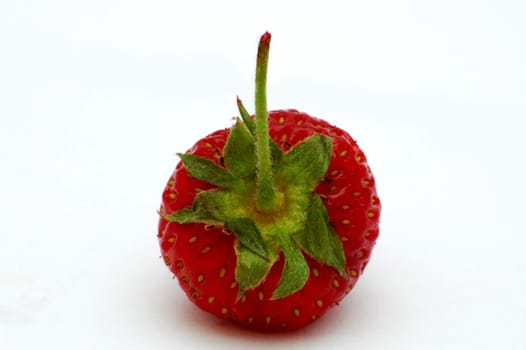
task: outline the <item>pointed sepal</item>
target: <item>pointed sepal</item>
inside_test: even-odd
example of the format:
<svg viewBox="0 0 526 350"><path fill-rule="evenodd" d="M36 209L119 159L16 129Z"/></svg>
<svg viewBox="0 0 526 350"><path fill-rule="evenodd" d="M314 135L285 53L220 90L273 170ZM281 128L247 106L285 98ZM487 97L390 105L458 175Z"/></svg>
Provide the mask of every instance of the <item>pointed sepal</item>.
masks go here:
<svg viewBox="0 0 526 350"><path fill-rule="evenodd" d="M267 250L266 245L257 227L253 221L247 218L234 218L232 219L227 219L225 222L225 228L235 234L241 244L242 244L253 253L258 255L263 258L268 260L268 254Z"/></svg>
<svg viewBox="0 0 526 350"><path fill-rule="evenodd" d="M329 240L328 253L326 261L325 260L326 265L330 266L337 270L338 272L343 278L348 279L348 276L345 270L345 255L344 250L341 239L337 234L332 226L329 226Z"/></svg>
<svg viewBox="0 0 526 350"><path fill-rule="evenodd" d="M309 275L309 267L298 245L291 236L281 237L280 244L285 259L282 274L278 286L271 297L274 299L278 299L289 295L301 289L305 284Z"/></svg>
<svg viewBox="0 0 526 350"><path fill-rule="evenodd" d="M237 104L240 115L243 121L253 136L257 135L256 134L256 126L255 122L250 115L244 106L241 99L237 96Z"/></svg>
<svg viewBox="0 0 526 350"><path fill-rule="evenodd" d="M235 270L235 277L239 287L238 297L240 297L248 290L256 287L262 283L269 272L275 260L266 259L255 253L238 240L235 245L235 251L237 258L237 262Z"/></svg>
<svg viewBox="0 0 526 350"><path fill-rule="evenodd" d="M233 201L230 193L215 189L202 192L197 195L191 208L185 208L162 217L168 221L183 223L194 223L215 224L223 225L227 218L245 215L244 213Z"/></svg>
<svg viewBox="0 0 526 350"><path fill-rule="evenodd" d="M309 137L295 146L283 156L283 169L282 173L283 181L288 184L300 185L312 190L323 178L328 168L332 154L332 139L324 135L318 134Z"/></svg>
<svg viewBox="0 0 526 350"><path fill-rule="evenodd" d="M234 178L225 168L206 158L194 155L195 154L183 154L179 153L178 155L181 159L188 172L195 178L220 187L228 188L233 184Z"/></svg>
<svg viewBox="0 0 526 350"><path fill-rule="evenodd" d="M236 178L254 177L256 170L256 164L254 156L255 150L255 142L254 138L244 123L238 120L232 127L226 144L223 151L224 161L225 168Z"/></svg>
<svg viewBox="0 0 526 350"><path fill-rule="evenodd" d="M327 212L321 199L317 193L313 193L307 211L307 219L304 230L296 235L299 242L306 253L315 259L321 262L325 262L328 256L329 246L329 225L327 219Z"/></svg>
<svg viewBox="0 0 526 350"><path fill-rule="evenodd" d="M325 206L317 193L313 193L311 199L307 212L307 220L303 231L297 233L295 236L305 253L321 263L332 267L338 271L341 276L347 279L347 274L345 270L345 255L343 246L341 240L328 220L328 214Z"/></svg>

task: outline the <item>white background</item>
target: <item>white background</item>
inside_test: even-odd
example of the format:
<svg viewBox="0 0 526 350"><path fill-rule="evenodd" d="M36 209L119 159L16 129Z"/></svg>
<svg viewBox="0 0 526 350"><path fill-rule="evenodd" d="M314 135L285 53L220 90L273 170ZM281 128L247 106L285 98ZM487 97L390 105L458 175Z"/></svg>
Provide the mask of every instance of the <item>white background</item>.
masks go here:
<svg viewBox="0 0 526 350"><path fill-rule="evenodd" d="M524 224L526 189L525 143L526 93L526 3L520 0L356 1L138 1L4 1L0 3L0 349L342 349L526 349L526 232ZM383 207L381 235L366 273L344 303L312 326L293 334L269 336L242 331L204 314L188 302L159 257L156 235L157 215L162 189L177 160L175 153L188 149L195 140L219 128L228 127L236 114L235 95L240 95L252 111L256 41L266 29L273 34L269 71L269 109L295 107L349 130L365 151L376 176Z"/></svg>

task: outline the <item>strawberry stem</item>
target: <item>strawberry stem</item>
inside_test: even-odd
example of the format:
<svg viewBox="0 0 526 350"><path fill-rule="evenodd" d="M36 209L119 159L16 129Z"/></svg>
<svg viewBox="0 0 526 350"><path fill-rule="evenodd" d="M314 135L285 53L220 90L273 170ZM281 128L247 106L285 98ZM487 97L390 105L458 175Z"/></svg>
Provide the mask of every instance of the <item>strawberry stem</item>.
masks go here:
<svg viewBox="0 0 526 350"><path fill-rule="evenodd" d="M266 89L267 72L271 35L267 32L261 36L258 48L255 85L255 105L256 127L256 144L257 166L257 179L256 210L267 213L274 211L278 205L278 200L276 191L273 185L273 178L269 140L268 113L267 108Z"/></svg>

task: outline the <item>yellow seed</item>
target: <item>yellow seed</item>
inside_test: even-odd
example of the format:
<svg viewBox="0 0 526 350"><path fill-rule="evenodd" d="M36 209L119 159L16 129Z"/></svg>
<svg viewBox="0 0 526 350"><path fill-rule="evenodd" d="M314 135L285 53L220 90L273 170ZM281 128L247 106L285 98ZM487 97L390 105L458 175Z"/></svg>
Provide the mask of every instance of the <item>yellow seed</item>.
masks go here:
<svg viewBox="0 0 526 350"><path fill-rule="evenodd" d="M179 261L176 266L178 269L182 269L184 267L184 263L181 261Z"/></svg>
<svg viewBox="0 0 526 350"><path fill-rule="evenodd" d="M347 210L351 207L348 205L343 205L342 208L343 210Z"/></svg>
<svg viewBox="0 0 526 350"><path fill-rule="evenodd" d="M281 141L284 142L287 140L287 134L283 134L281 137Z"/></svg>
<svg viewBox="0 0 526 350"><path fill-rule="evenodd" d="M333 287L338 288L340 285L339 281L335 278L336 279L333 279L332 283Z"/></svg>
<svg viewBox="0 0 526 350"><path fill-rule="evenodd" d="M208 303L210 303L210 304L214 302L215 301L215 297L214 296L210 296L208 299Z"/></svg>
<svg viewBox="0 0 526 350"><path fill-rule="evenodd" d="M204 226L205 230L212 230L215 226L212 224L208 224Z"/></svg>
<svg viewBox="0 0 526 350"><path fill-rule="evenodd" d="M182 282L187 283L189 283L189 278L187 276L183 276L182 278Z"/></svg>
<svg viewBox="0 0 526 350"><path fill-rule="evenodd" d="M235 281L231 283L230 288L232 289L236 288L237 284L237 282Z"/></svg>
<svg viewBox="0 0 526 350"><path fill-rule="evenodd" d="M264 299L264 293L261 291L259 291L258 294L258 299L261 301L265 300Z"/></svg>
<svg viewBox="0 0 526 350"><path fill-rule="evenodd" d="M323 301L321 299L317 299L319 300L316 300L316 304L319 308L323 307Z"/></svg>
<svg viewBox="0 0 526 350"><path fill-rule="evenodd" d="M336 176L337 175L339 171L338 170L334 170L329 174L332 176Z"/></svg>
<svg viewBox="0 0 526 350"><path fill-rule="evenodd" d="M213 146L211 144L207 142L206 144L205 142L205 147L210 148Z"/></svg>
<svg viewBox="0 0 526 350"><path fill-rule="evenodd" d="M206 246L202 249L201 253L204 254L208 254L206 253L210 252L211 248L210 246Z"/></svg>
<svg viewBox="0 0 526 350"><path fill-rule="evenodd" d="M343 150L345 151L340 152L340 157L345 157L347 154L347 150Z"/></svg>
<svg viewBox="0 0 526 350"><path fill-rule="evenodd" d="M169 186L174 186L175 184L175 180L170 180L168 183Z"/></svg>
<svg viewBox="0 0 526 350"><path fill-rule="evenodd" d="M200 293L196 291L192 294L192 297L196 298L200 296Z"/></svg>
<svg viewBox="0 0 526 350"><path fill-rule="evenodd" d="M175 199L176 198L176 194L174 193L170 193L169 196L171 199Z"/></svg>
<svg viewBox="0 0 526 350"><path fill-rule="evenodd" d="M228 309L225 307L223 307L221 311L222 314L225 315L228 313Z"/></svg>
<svg viewBox="0 0 526 350"><path fill-rule="evenodd" d="M202 283L203 282L205 278L203 274L200 274L197 279L198 283Z"/></svg>
<svg viewBox="0 0 526 350"><path fill-rule="evenodd" d="M296 124L298 125L296 126L301 126L303 123L302 119L301 121L300 119Z"/></svg>
<svg viewBox="0 0 526 350"><path fill-rule="evenodd" d="M219 272L219 277L222 278L225 276L226 272L226 268L224 267L222 267Z"/></svg>
<svg viewBox="0 0 526 350"><path fill-rule="evenodd" d="M363 257L364 253L362 250L358 250L360 251L356 252L356 257L360 258Z"/></svg>
<svg viewBox="0 0 526 350"><path fill-rule="evenodd" d="M362 193L358 191L354 191L356 192L353 192L353 196L355 197L359 197L361 194Z"/></svg>
<svg viewBox="0 0 526 350"><path fill-rule="evenodd" d="M342 219L342 224L346 225L350 224L350 221L348 219L344 219L343 221Z"/></svg>
<svg viewBox="0 0 526 350"><path fill-rule="evenodd" d="M280 117L279 120L279 124L283 124L285 120L285 118L284 117Z"/></svg>
<svg viewBox="0 0 526 350"><path fill-rule="evenodd" d="M344 236L342 236L341 239L342 242L346 242L350 239L348 237Z"/></svg>
<svg viewBox="0 0 526 350"><path fill-rule="evenodd" d="M363 180L362 182L364 186L369 186L370 182L367 180Z"/></svg>
<svg viewBox="0 0 526 350"><path fill-rule="evenodd" d="M315 266L314 268L313 266L312 271L314 277L318 277L319 275L319 271Z"/></svg>
<svg viewBox="0 0 526 350"><path fill-rule="evenodd" d="M363 235L365 237L369 237L370 236L370 232L369 231L365 231Z"/></svg>
<svg viewBox="0 0 526 350"><path fill-rule="evenodd" d="M297 317L301 316L300 315L300 310L297 308L296 307L293 311L294 315Z"/></svg>
<svg viewBox="0 0 526 350"><path fill-rule="evenodd" d="M370 211L367 213L368 218L371 218L375 216L374 212Z"/></svg>
<svg viewBox="0 0 526 350"><path fill-rule="evenodd" d="M271 323L271 317L270 316L266 316L265 321L268 325L269 324Z"/></svg>
<svg viewBox="0 0 526 350"><path fill-rule="evenodd" d="M197 240L197 236L192 236L189 240L188 242L191 244L195 243Z"/></svg>
<svg viewBox="0 0 526 350"><path fill-rule="evenodd" d="M350 270L350 274L352 277L356 277L358 274L356 270Z"/></svg>
<svg viewBox="0 0 526 350"><path fill-rule="evenodd" d="M174 235L172 238L171 236L168 240L168 243L174 243L176 241L176 237Z"/></svg>
<svg viewBox="0 0 526 350"><path fill-rule="evenodd" d="M247 297L245 293L241 298L242 299L240 299L242 303L245 303L247 299Z"/></svg>
<svg viewBox="0 0 526 350"><path fill-rule="evenodd" d="M164 260L165 264L169 266L170 264L171 266L171 259L168 257L164 257Z"/></svg>
<svg viewBox="0 0 526 350"><path fill-rule="evenodd" d="M350 287L348 287L345 289L345 293L348 294L351 290L353 288Z"/></svg>

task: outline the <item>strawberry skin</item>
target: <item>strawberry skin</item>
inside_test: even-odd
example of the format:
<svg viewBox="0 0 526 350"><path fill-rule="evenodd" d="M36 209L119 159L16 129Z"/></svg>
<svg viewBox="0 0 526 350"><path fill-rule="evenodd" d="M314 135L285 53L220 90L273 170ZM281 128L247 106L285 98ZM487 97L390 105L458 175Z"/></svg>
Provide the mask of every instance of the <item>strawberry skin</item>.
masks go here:
<svg viewBox="0 0 526 350"><path fill-rule="evenodd" d="M268 127L270 136L285 154L312 135L325 135L332 139L332 151L329 165L324 177L315 188L327 211L329 224L333 227L342 244L345 257L345 276L332 267L303 253L309 268L309 275L302 288L280 298L273 297L283 272L285 260L281 252L261 284L240 293L240 287L235 274L237 259L235 248L236 235L219 225L196 223L182 223L166 220L167 215L192 206L198 194L211 189L215 186L191 176L182 162L177 165L163 192L158 235L163 259L175 276L190 300L202 309L220 318L228 319L244 327L265 331L293 330L304 326L317 319L338 303L354 286L366 266L379 232L380 202L376 192L374 179L363 152L348 133L322 120L294 110L281 110L268 112ZM225 165L223 151L231 129L217 131L198 141L187 153L209 159L219 166Z"/></svg>

